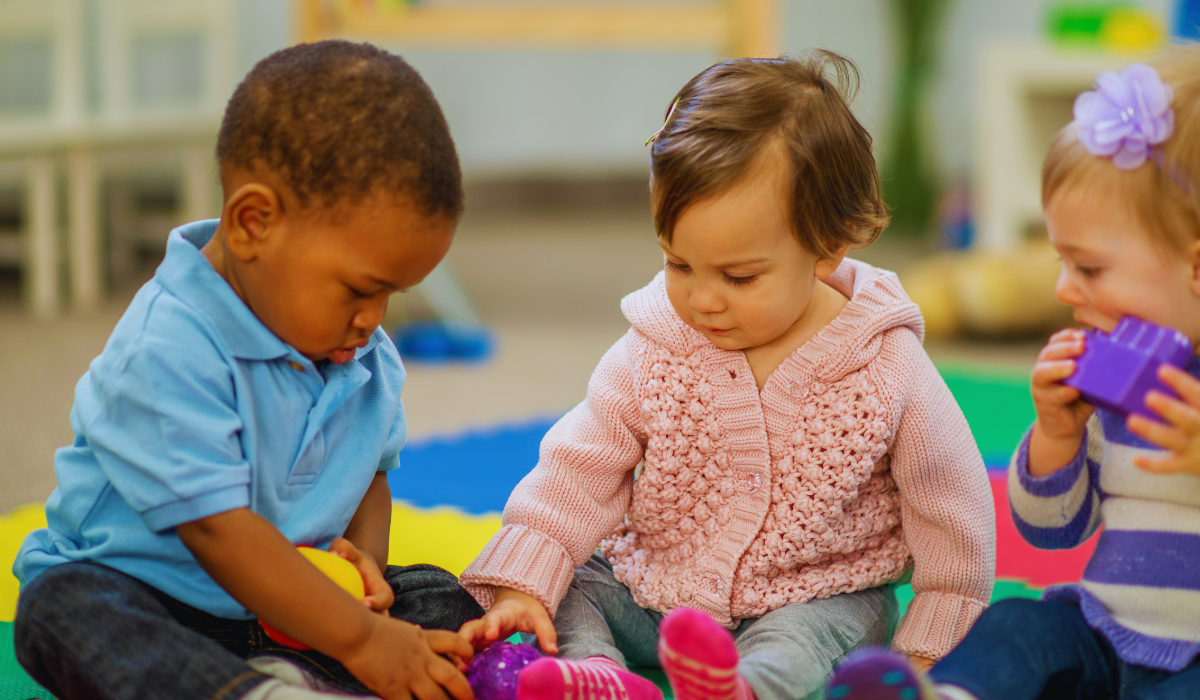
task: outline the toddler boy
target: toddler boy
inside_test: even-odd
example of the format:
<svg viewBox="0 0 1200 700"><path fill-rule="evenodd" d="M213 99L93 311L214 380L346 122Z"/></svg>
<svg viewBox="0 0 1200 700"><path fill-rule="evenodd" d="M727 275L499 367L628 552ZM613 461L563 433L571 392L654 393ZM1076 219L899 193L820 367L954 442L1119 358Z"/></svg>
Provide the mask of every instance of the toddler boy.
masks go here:
<svg viewBox="0 0 1200 700"><path fill-rule="evenodd" d="M75 442L55 454L58 487L46 504L49 527L27 537L13 568L22 585L14 631L18 661L58 698L294 699L332 697L335 691L372 692L387 698L470 698L461 670L472 649L449 631L483 612L450 574L432 566L386 567L391 506L386 472L396 467L407 429L399 395L406 375L395 348L379 326L391 293L417 285L445 255L462 209L461 174L447 124L430 89L404 60L366 44L333 41L293 47L267 57L248 74L229 101L216 145L225 202L220 220L193 223L172 231L163 264L133 300L102 352L78 384L71 418ZM301 544L334 551L358 567L369 595L361 604L351 599L294 550ZM256 616L314 651L293 651L266 638Z"/></svg>

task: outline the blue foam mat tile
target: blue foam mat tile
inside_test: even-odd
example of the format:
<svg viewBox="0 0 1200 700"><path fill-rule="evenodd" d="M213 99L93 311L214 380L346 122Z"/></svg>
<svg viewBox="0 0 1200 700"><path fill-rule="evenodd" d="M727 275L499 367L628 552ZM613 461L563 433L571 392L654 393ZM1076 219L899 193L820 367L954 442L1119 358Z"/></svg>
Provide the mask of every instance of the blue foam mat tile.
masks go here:
<svg viewBox="0 0 1200 700"><path fill-rule="evenodd" d="M558 419L554 417L501 425L493 428L468 431L459 435L435 437L412 441L400 452L400 467L387 475L393 497L426 508L444 505L451 505L465 512L477 514L502 511L509 495L517 483L537 464L539 447L543 436Z"/></svg>

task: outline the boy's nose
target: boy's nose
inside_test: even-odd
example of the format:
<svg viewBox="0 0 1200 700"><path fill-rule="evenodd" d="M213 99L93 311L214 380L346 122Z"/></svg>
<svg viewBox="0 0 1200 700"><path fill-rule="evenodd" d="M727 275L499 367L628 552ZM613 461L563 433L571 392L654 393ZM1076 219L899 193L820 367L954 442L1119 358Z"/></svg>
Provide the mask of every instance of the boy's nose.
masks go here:
<svg viewBox="0 0 1200 700"><path fill-rule="evenodd" d="M384 297L380 302L374 303L356 313L351 324L354 328L365 330L372 330L381 324L387 308L388 302L388 297Z"/></svg>

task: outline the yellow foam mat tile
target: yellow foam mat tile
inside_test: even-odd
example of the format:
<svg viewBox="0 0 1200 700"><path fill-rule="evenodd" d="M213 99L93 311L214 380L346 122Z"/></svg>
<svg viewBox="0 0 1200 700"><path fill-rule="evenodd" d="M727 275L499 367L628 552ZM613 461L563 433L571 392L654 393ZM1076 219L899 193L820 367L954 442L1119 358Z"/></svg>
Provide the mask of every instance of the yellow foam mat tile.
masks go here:
<svg viewBox="0 0 1200 700"><path fill-rule="evenodd" d="M458 575L482 549L485 544L501 526L499 514L477 515L466 514L449 507L422 509L400 502L394 502L391 522L389 562L398 565L425 563L437 565ZM19 584L10 571L18 549L28 532L47 526L43 504L28 504L0 517L0 621L10 622L14 619Z"/></svg>

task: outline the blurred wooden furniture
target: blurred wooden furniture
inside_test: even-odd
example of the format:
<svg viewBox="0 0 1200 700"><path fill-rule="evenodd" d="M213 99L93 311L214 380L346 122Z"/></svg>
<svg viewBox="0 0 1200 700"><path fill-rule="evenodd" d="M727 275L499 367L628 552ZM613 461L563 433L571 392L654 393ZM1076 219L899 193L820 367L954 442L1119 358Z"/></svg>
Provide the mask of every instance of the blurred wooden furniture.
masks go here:
<svg viewBox="0 0 1200 700"><path fill-rule="evenodd" d="M709 49L724 57L773 56L780 52L781 17L779 0L710 0L706 2L664 2L625 0L614 2L564 2L517 0L510 2L457 1L440 4L434 0L413 4L374 2L338 2L334 0L297 0L297 23L301 42L335 37L362 40L385 40L423 48L448 47L546 49L658 50Z"/></svg>
<svg viewBox="0 0 1200 700"><path fill-rule="evenodd" d="M132 149L155 152L178 169L184 216L200 218L215 215L216 176L211 149L224 105L234 80L233 0L0 0L0 51L16 51L37 75L16 76L35 99L13 110L0 103L0 173L22 184L24 192L23 244L14 256L14 246L0 246L8 262L17 262L23 270L26 305L36 316L51 316L60 308L63 288L69 289L71 303L80 309L94 306L103 295L105 262L101 238L100 187L108 155ZM58 221L59 210L66 212L65 237Z"/></svg>
<svg viewBox="0 0 1200 700"><path fill-rule="evenodd" d="M1145 58L1143 54L1117 53L1095 49L1064 49L1038 42L1003 42L986 44L979 54L973 132L972 185L977 233L975 247L983 251L1008 252L1016 250L1031 230L1039 230L1044 224L1040 193L1042 162L1057 132L1073 119L1072 108L1077 94L1090 89L1099 72L1116 69Z"/></svg>

